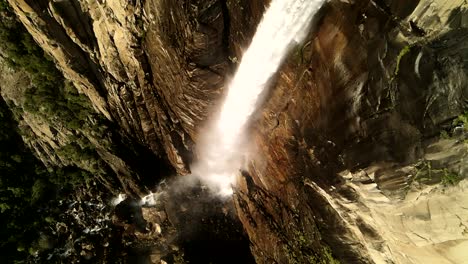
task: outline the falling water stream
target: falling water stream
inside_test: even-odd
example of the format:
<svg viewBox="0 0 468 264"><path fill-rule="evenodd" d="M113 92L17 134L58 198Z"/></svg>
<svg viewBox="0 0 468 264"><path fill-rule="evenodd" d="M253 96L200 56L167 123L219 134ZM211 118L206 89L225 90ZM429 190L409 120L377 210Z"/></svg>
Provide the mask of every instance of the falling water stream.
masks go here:
<svg viewBox="0 0 468 264"><path fill-rule="evenodd" d="M220 198L229 198L233 192L238 170L242 168L242 157L245 153L248 139L246 135L246 129L250 118L259 105L260 97L268 87L269 81L276 72L291 49L305 38L309 32L312 19L326 0L272 0L270 5L260 23L249 47L244 54L238 69L231 82L228 86L228 91L220 110L207 130L199 141L197 147L198 161L191 165L192 174L174 179L169 183L160 183L159 190L142 198L140 202L140 206L156 206L164 203L165 212L170 215L186 214L181 219L195 217L201 212L197 212L199 205L189 206L182 206L184 199L180 201L176 193L185 193L185 186L199 181L208 188L207 192L216 194ZM223 243L223 239L218 238L204 243ZM184 221L180 230L192 225ZM114 201L114 205L125 198L119 196ZM215 216L206 216L211 218L216 223ZM208 206L213 206L217 203L210 202ZM238 250L242 250L242 246L237 246ZM187 198L191 195L187 191ZM185 207L180 210L174 208Z"/></svg>
<svg viewBox="0 0 468 264"><path fill-rule="evenodd" d="M268 82L275 73L292 47L301 42L308 33L312 19L326 0L272 0L270 6L266 12L248 49L244 54L240 65L233 79L228 88L228 92L218 117L207 134L205 139L199 147L200 160L192 166L193 175L197 177L205 184L217 193L226 196L232 194L232 187L235 182L235 175L241 164L242 142L245 142L245 129L250 117L256 109L261 94L268 86Z"/></svg>
<svg viewBox="0 0 468 264"><path fill-rule="evenodd" d="M372 259L379 263L400 261L436 259L437 263L448 263L455 259L462 261L466 259L467 240L463 237L466 230L460 215L451 212L462 212L461 201L465 200L468 186L466 180L447 191L447 186L437 187L431 185L426 186L417 181L405 198L397 201L390 200L378 187L377 183L345 182L352 173L346 170L342 177L347 190L354 190L358 202L350 201L347 197L333 196L311 180L303 183L315 193L327 201L346 226L343 237L354 239L356 249L365 248L369 253ZM258 27L250 45L244 54L238 69L228 88L226 96L220 110L198 144L197 152L199 160L191 166L192 174L170 184L161 184L161 190L141 198L140 206L156 206L161 197L165 196L166 189L178 188L182 180L198 179L214 193L227 198L232 194L238 170L242 168L242 158L249 140L246 134L246 130L249 120L260 104L260 97L268 87L269 82L293 47L301 42L309 33L312 20L326 0L271 0L271 3ZM434 159L437 163L446 156L442 146L447 143L447 148L454 148L445 138L445 142L437 143L436 152L426 156ZM111 202L116 205L125 199L125 195L120 195ZM190 206L179 206L183 209L178 211L166 206L177 213L184 212ZM421 57L422 52L416 59L417 66ZM370 169L380 168L374 163ZM85 232L92 232L97 229L90 228ZM450 164L455 159L450 155ZM379 238L379 243L375 243L375 237ZM212 206L211 199L208 206ZM418 76L420 71L415 71Z"/></svg>
<svg viewBox="0 0 468 264"><path fill-rule="evenodd" d="M302 41L309 32L312 19L326 0L272 0L270 5L260 23L249 47L244 54L238 69L234 77L228 87L228 91L224 103L214 121L199 143L197 149L200 159L191 166L192 174L181 180L176 181L176 185L183 185L181 181L190 181L197 178L214 193L224 197L232 195L237 171L241 168L241 161L246 140L245 130L251 116L258 106L260 97L268 86L269 81L276 72L291 49ZM153 205L157 203L158 198L164 190L155 193L151 193L140 200L142 205Z"/></svg>

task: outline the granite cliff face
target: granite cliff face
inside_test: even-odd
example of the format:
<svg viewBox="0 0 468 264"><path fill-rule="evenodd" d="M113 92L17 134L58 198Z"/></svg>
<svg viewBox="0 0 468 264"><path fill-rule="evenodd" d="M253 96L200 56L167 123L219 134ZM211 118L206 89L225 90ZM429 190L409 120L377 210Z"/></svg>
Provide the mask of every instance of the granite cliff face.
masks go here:
<svg viewBox="0 0 468 264"><path fill-rule="evenodd" d="M122 130L147 146L158 155L166 156L180 174L187 173L187 165L190 158L192 139L196 137L195 126L206 116L211 96L224 84L223 79L228 60L223 35L224 22L222 12L226 7L215 1L193 5L188 3L181 5L167 1L129 3L125 1L100 2L96 1L11 1L12 5L37 42L56 59L59 66L67 77L85 94L91 99L95 108L111 120L115 121Z"/></svg>
<svg viewBox="0 0 468 264"><path fill-rule="evenodd" d="M351 3L333 2L323 8L323 17L319 20L314 37L292 56L284 66L252 129L253 139L258 149L253 156L236 197L240 217L253 242L253 248L258 260L263 263L274 261L281 263L296 259L299 264L309 262L303 255L314 255L314 244L318 241L327 242L337 257L345 263L422 263L429 258L444 262L466 259L460 249L466 241L466 210L448 210L458 202L438 205L441 190L430 186L440 181L440 177L461 179L466 177L466 130L458 128L465 135L449 144L437 143L441 131L445 129L452 136L452 120L466 109L466 29L463 3L454 1L443 3L419 1L411 6L405 2L391 1L358 1ZM430 232L431 225L439 221L458 230L443 238ZM426 169L437 170L439 180L419 181ZM425 218L411 211L425 206ZM465 201L467 196L459 195L455 200Z"/></svg>
<svg viewBox="0 0 468 264"><path fill-rule="evenodd" d="M332 0L323 7L307 40L293 51L271 84L271 89L252 122L250 139L255 148L246 153L246 166L242 170L234 198L237 214L250 239L252 251L258 263L332 263L335 257L343 263L422 263L436 258L438 263L462 263L466 258L468 213L466 209L467 143L466 116L468 93L468 4L462 0L442 1ZM216 110L227 84L252 36L269 1L227 0L191 1L153 0L142 1L46 0L8 0L19 18L42 48L54 59L66 78L90 99L95 110L105 116L125 142L138 144L158 162L144 167L169 177L172 170L181 175L189 173L191 161L198 158L193 149L205 123ZM120 177L118 187L138 194L144 193L143 178L152 176L125 171L137 166L109 151L101 154ZM59 134L48 136L47 129L32 120L29 125L38 129L35 134L45 139L41 141L52 153Z"/></svg>

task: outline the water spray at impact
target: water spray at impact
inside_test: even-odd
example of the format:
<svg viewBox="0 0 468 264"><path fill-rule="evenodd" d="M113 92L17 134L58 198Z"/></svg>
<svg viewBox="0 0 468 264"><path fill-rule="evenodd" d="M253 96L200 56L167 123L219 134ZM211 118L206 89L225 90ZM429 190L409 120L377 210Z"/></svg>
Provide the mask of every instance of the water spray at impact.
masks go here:
<svg viewBox="0 0 468 264"><path fill-rule="evenodd" d="M206 140L200 144L198 149L200 157L199 161L192 165L192 177L197 177L208 187L220 195L227 196L232 195L237 171L241 166L242 144L247 123L257 107L260 95L267 87L268 82L278 69L292 47L302 41L308 33L312 19L326 0L273 0L265 14L249 47L243 56L241 63L233 79L228 88L228 92L218 117L206 136Z"/></svg>

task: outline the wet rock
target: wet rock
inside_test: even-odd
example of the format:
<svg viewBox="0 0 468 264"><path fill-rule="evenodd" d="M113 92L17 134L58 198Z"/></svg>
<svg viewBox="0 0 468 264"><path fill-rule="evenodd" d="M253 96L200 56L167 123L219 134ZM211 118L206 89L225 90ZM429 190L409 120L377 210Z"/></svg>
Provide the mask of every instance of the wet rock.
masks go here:
<svg viewBox="0 0 468 264"><path fill-rule="evenodd" d="M142 210L140 206L139 201L133 198L127 198L115 207L115 214L119 220L130 225L135 227L138 231L142 232L146 232L147 223L144 217Z"/></svg>

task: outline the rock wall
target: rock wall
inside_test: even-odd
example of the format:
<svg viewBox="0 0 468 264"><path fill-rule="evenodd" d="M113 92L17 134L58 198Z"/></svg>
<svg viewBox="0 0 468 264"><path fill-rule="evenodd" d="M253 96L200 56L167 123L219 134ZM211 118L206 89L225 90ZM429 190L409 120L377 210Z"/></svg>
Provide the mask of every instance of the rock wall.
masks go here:
<svg viewBox="0 0 468 264"><path fill-rule="evenodd" d="M418 1L410 5L403 1L332 1L324 7L311 39L293 53L283 67L273 85L270 94L252 127L252 143L258 147L247 155L249 160L235 196L240 217L253 243L253 250L259 263L308 263L316 257L328 253L317 251L317 242L330 246L335 256L344 263L422 263L432 258L442 263L464 259L463 246L467 239L463 224L466 220L466 210L456 205L439 204L454 199L441 194L445 192L463 193L463 183L453 191L439 186L449 174L459 180L466 177L466 144L461 137L456 145L459 152L454 157L451 152L455 146L439 149L441 157L451 157L449 162L431 161L438 164L439 177L414 189L415 178L422 162L426 162L433 149L430 144L438 144L441 131L445 129L449 136L467 130L453 126L452 121L466 110L467 87L466 40L466 3L459 1L442 2ZM416 220L420 216L410 211L430 203L434 211L434 220ZM455 228L444 236L428 232L437 223ZM346 170L353 176L345 178L338 175ZM358 189L348 186L356 181L362 182ZM373 167L372 174L365 172L368 167ZM421 226L419 230L414 229L416 221ZM466 198L460 194L456 203ZM413 201L419 194L421 201Z"/></svg>
<svg viewBox="0 0 468 264"><path fill-rule="evenodd" d="M195 126L206 117L212 98L217 95L224 84L224 75L230 64L227 54L227 39L224 30L226 22L222 14L226 12L226 4L221 1L212 1L196 3L177 3L170 1L148 1L144 2L108 1L10 1L19 17L36 40L55 60L66 76L84 93L92 100L94 106L110 120L115 121L123 131L151 149L157 155L166 156L179 174L187 174L193 140L196 136Z"/></svg>
<svg viewBox="0 0 468 264"><path fill-rule="evenodd" d="M400 240L410 244L406 258L395 253L396 239L392 237L402 226L387 226L391 214L363 198L367 185L379 191L379 199L388 199L395 214L404 213L399 209L411 205L408 195L424 191L408 192L416 176L406 166L417 168L444 129L450 136L455 132L451 121L466 110L467 88L467 4L462 0L434 1L362 0L346 1L332 0L323 7L308 40L293 51L272 83L270 91L252 122L250 141L257 147L246 152L246 164L241 173L234 200L241 220L249 236L257 263L332 263L335 257L345 263L367 263L389 261L400 263L416 263L423 261L413 250L418 251L428 243L420 243L411 237ZM268 1L228 0L188 0L106 1L84 0L9 0L22 22L41 46L54 58L66 77L91 99L93 106L115 124L120 132L149 149L155 155L167 160L179 174L187 174L192 160L197 158L193 148L211 112L215 112L225 86L248 45ZM465 177L467 171L452 164L437 169ZM466 233L456 231L458 243L449 249L455 251L463 245ZM458 259L458 253L449 256L445 253L437 255L442 259ZM440 239L431 246L440 247L448 239ZM362 177L362 186L356 188L355 177ZM366 176L369 170L381 172L372 177ZM356 207L363 211L362 215L352 214ZM421 181L423 185L436 185L441 183Z"/></svg>

